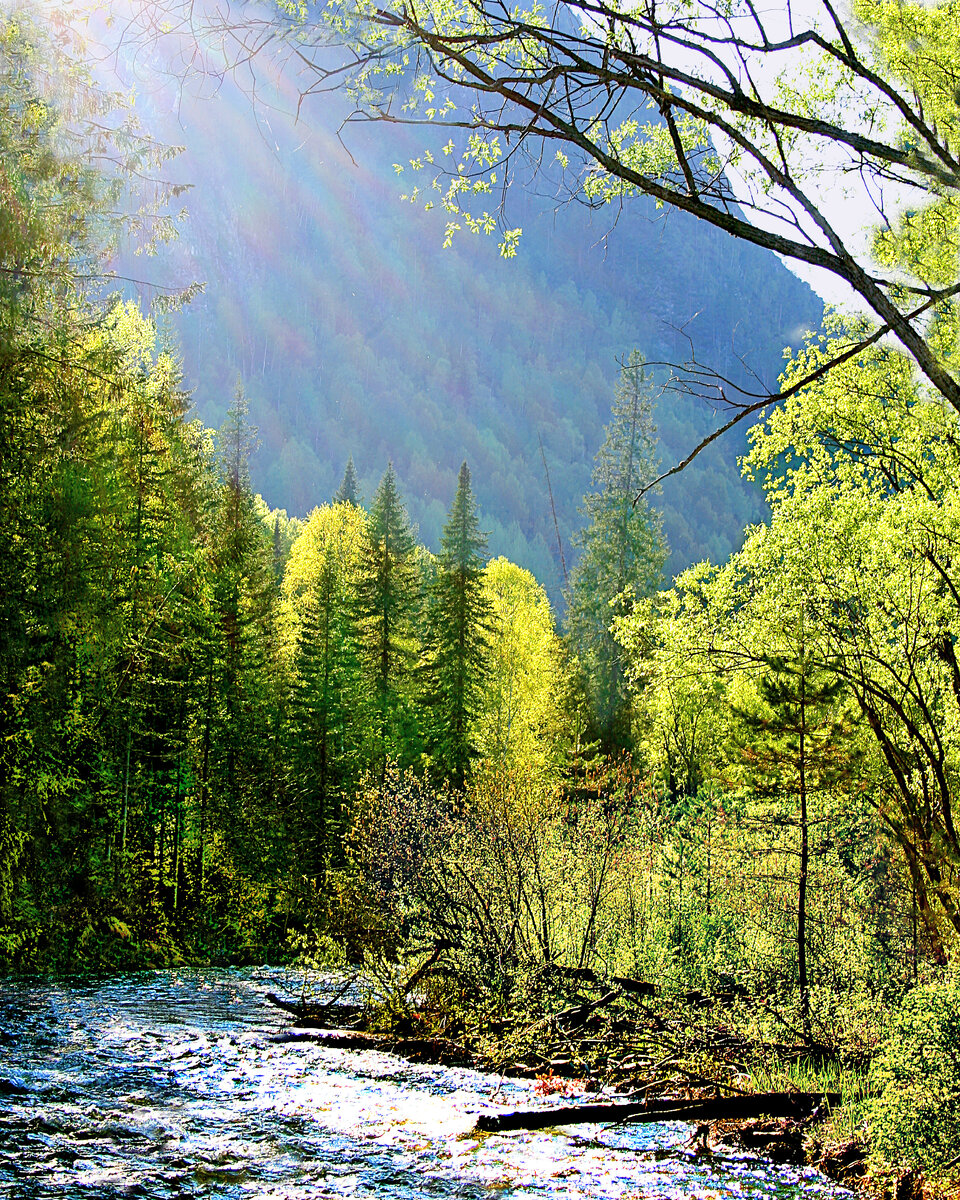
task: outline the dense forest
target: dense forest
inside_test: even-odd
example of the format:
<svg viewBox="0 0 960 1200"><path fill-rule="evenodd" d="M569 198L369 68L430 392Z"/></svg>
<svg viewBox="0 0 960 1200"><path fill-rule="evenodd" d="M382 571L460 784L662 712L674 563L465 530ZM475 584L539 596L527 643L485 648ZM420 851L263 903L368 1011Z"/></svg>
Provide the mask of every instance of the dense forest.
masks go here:
<svg viewBox="0 0 960 1200"><path fill-rule="evenodd" d="M243 377L234 381L216 432L192 415L179 361L151 317L119 295L108 265L136 239L153 250L171 233L163 187L157 213L128 204L168 156L83 70L69 30L16 10L0 26L0 964L8 972L135 968L193 962L353 962L378 978L382 1024L461 1040L479 1059L504 1069L556 1037L566 1056L540 1060L547 1089L555 1066L586 1071L628 1024L616 1007L639 993L646 1038L628 1044L650 1083L720 1094L806 1089L834 1097L826 1133L878 1190L955 1185L960 1109L956 787L960 696L956 411L949 399L956 358L956 189L945 184L878 239L875 252L891 270L933 279L914 358L865 318L836 315L789 357L781 395L751 432L744 467L770 508L729 558L688 568L664 591L668 523L641 493L660 471L658 373L630 340L604 402L560 630L545 588L526 568L490 551L481 496L491 485L489 459L443 463L447 494L432 551L417 539L396 465L385 459L371 489L344 445L329 499L298 520L268 505L251 486L255 431ZM955 129L955 13L951 7L887 13L885 72L906 79L943 128ZM910 35L926 52L905 64L890 51ZM571 1022L595 1035L573 1045ZM582 993L615 980L599 1000Z"/></svg>

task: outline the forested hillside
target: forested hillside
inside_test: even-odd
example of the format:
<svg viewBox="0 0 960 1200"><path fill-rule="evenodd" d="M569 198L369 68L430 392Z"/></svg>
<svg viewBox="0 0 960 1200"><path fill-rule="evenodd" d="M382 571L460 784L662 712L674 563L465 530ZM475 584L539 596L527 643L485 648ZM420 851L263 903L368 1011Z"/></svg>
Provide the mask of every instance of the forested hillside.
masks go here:
<svg viewBox="0 0 960 1200"><path fill-rule="evenodd" d="M301 516L330 497L351 454L368 500L387 461L392 460L424 543L435 548L458 462L469 459L491 548L534 571L558 602L562 578L540 442L543 446L568 567L583 496L621 362L637 347L651 360L684 361L694 350L699 361L742 380L751 369L773 388L782 366L782 349L820 321L820 306L813 294L768 253L739 245L685 217L637 204L621 220L546 196L518 194L510 201L510 224L524 228L517 259L505 261L492 240L462 233L444 250L444 215L400 200L426 141L422 130L351 128L336 136L342 108L326 96L305 102L296 126L282 114L261 107L259 134L254 131L255 105L228 80L206 101L162 90L142 105L164 139L188 146L171 171L192 184L177 276L207 281L207 291L171 323L198 414L215 427L227 409L238 374L242 375L262 444L251 462L253 483L269 503ZM670 554L668 576L695 560L724 557L764 509L759 493L740 478L735 459L744 442L733 437L707 453L659 498ZM654 404L664 466L679 460L719 419L709 406L668 391Z"/></svg>

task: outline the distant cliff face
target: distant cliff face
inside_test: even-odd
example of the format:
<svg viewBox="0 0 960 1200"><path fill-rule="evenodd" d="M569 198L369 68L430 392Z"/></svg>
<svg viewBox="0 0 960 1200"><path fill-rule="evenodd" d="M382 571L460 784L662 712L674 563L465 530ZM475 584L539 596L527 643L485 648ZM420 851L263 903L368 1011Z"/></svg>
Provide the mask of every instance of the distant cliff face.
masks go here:
<svg viewBox="0 0 960 1200"><path fill-rule="evenodd" d="M562 581L541 442L567 561L621 360L636 346L652 361L689 359L740 377L753 370L766 387L775 387L784 347L819 322L821 305L774 257L643 201L629 202L618 216L516 191L509 201L509 225L524 227L518 259L503 261L493 239L460 233L450 249L442 249L444 216L398 199L415 181L394 171L424 148L420 131L368 127L348 137L352 160L336 136L336 116L322 105L305 108L298 125L261 109L258 122L246 97L224 86L216 96L147 115L162 137L187 145L175 173L195 185L186 202L190 213L177 252L180 277L205 280L206 293L173 321L198 413L208 424L219 424L241 375L261 441L252 480L270 504L300 514L331 497L352 454L368 500L389 458L423 542L435 547L462 460L468 459L492 554L503 554L536 573L556 600ZM666 487L659 501L671 550L668 573L701 558L723 558L762 511L762 499L739 477L740 436L720 442ZM667 391L655 409L664 466L673 465L722 415Z"/></svg>

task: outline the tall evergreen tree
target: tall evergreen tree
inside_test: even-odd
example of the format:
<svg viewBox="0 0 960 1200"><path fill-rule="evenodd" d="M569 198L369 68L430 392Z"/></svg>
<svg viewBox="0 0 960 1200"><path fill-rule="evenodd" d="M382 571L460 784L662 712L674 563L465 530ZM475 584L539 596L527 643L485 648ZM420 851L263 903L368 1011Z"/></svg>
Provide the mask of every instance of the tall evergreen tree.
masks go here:
<svg viewBox="0 0 960 1200"><path fill-rule="evenodd" d="M117 681L118 621L110 589L119 558L112 535L121 510L113 439L103 431L129 392L121 346L108 329L92 335L106 315L97 286L107 255L106 240L116 234L122 179L109 177L110 156L123 136L117 114L70 60L70 51L38 14L20 6L0 13L0 371L0 956L25 939L4 936L19 920L54 931L51 947L62 936L68 910L79 927L85 898L93 896L112 803L98 793Z"/></svg>
<svg viewBox="0 0 960 1200"><path fill-rule="evenodd" d="M407 514L398 492L395 473L391 462L380 480L369 517L356 590L357 614L363 659L373 696L375 739L373 757L381 774L389 757L409 761L417 756L411 693L415 642L414 617L419 600L420 578L415 556L415 544Z"/></svg>
<svg viewBox="0 0 960 1200"><path fill-rule="evenodd" d="M235 859L254 869L260 868L268 851L262 840L273 833L268 816L272 801L276 799L278 678L276 623L277 594L269 532L258 514L249 479L249 457L256 436L247 419L248 407L242 384L238 382L233 404L218 435L221 478L212 534L212 620L208 650L206 702L204 707L200 772L200 881L202 885L211 817L223 831ZM210 800L215 801L216 813L210 812Z"/></svg>
<svg viewBox="0 0 960 1200"><path fill-rule="evenodd" d="M361 507L360 487L353 460L352 454L348 459L342 481L333 498L333 503L348 503L357 507Z"/></svg>
<svg viewBox="0 0 960 1200"><path fill-rule="evenodd" d="M112 729L114 762L111 769L121 801L107 842L118 879L129 850L152 858L158 882L163 880L171 784L186 745L186 709L194 673L191 662L197 613L195 541L202 504L202 472L191 451L185 417L187 406L174 362L168 354L156 354L156 332L132 304L114 309L101 332L122 351L122 386L101 424L101 436L111 453L111 511L102 512L110 570L106 593L102 599L101 632L108 629L116 651L112 711L104 723Z"/></svg>
<svg viewBox="0 0 960 1200"><path fill-rule="evenodd" d="M616 387L610 423L606 427L604 441L596 457L592 481L595 490L585 496L582 510L589 522L576 539L581 555L569 578L566 627L583 669L593 717L602 746L607 752L629 746L631 738L631 714L629 694L625 679L623 654L611 631L614 601L629 587L636 598L649 594L659 585L667 552L659 515L637 494L655 475L657 464L651 406L651 381L642 355L634 349Z"/></svg>
<svg viewBox="0 0 960 1200"><path fill-rule="evenodd" d="M472 759L476 756L475 727L482 707L483 689L487 669L486 648L490 605L484 589L483 577L486 537L480 530L467 462L460 467L455 498L441 536L441 547L428 615L427 678L425 699L429 714L427 743L437 775L462 788L469 774Z"/></svg>

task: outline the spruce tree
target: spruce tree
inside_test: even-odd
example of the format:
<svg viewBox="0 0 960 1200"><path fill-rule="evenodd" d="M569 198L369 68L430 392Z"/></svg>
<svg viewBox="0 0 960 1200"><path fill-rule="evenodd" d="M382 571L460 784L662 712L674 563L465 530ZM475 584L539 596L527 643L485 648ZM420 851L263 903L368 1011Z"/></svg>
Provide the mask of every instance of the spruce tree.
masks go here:
<svg viewBox="0 0 960 1200"><path fill-rule="evenodd" d="M359 775L363 722L357 637L350 596L358 533L364 519L361 513L332 506L317 510L311 517L306 536L315 544L316 568L297 608L297 642L291 692L289 735L290 791L295 802L289 822L298 836L298 853L304 875L314 880L322 892L327 866L340 856L344 797Z"/></svg>
<svg viewBox="0 0 960 1200"><path fill-rule="evenodd" d="M299 833L297 851L305 874L323 890L328 862L336 850L334 842L339 823L343 782L349 767L345 746L351 719L345 678L351 649L349 630L345 627L343 606L333 607L338 589L329 568L325 566L316 594L310 596L303 611L295 664L295 679L291 701L291 794L296 804L290 820Z"/></svg>
<svg viewBox="0 0 960 1200"><path fill-rule="evenodd" d="M182 599L190 573L187 511L195 498L178 444L183 431L174 369L156 363L147 323L122 306L108 313L107 263L122 236L124 171L146 163L147 135L137 137L74 56L75 41L59 37L40 13L18 4L0 14L0 174L4 181L0 238L0 962L22 969L75 965L57 957L83 947L88 918L105 910L100 897L108 890L112 912L123 901L115 883L126 801L132 793L129 738L149 722L153 750L168 731L160 709L173 691L174 660L183 651ZM132 820L126 882L150 853L149 811L143 802L134 846ZM152 760L151 783L158 783L162 769Z"/></svg>
<svg viewBox="0 0 960 1200"><path fill-rule="evenodd" d="M628 747L631 739L630 701L623 668L623 654L610 629L614 615L612 604L629 587L636 598L650 594L659 585L667 552L659 515L637 494L655 476L657 464L650 395L651 383L640 352L633 350L615 391L611 420L605 430L605 439L596 457L592 480L594 490L584 498L582 511L589 521L576 540L581 555L570 576L567 592L567 632L581 663L596 731L603 749L608 752Z"/></svg>
<svg viewBox="0 0 960 1200"><path fill-rule="evenodd" d="M441 536L441 547L429 610L425 704L429 713L427 742L436 774L462 789L469 774L472 759L476 756L474 737L486 672L487 625L490 606L483 587L486 537L480 530L467 462L460 467L456 495Z"/></svg>
<svg viewBox="0 0 960 1200"><path fill-rule="evenodd" d="M276 798L276 723L279 700L276 655L276 616L277 596L269 534L258 513L249 480L249 456L256 443L256 431L247 423L248 403L239 381L233 404L217 436L221 476L211 538L212 581L206 695L201 717L202 743L200 771L200 888L204 882L206 857L213 820L220 826L236 860L254 868L261 866L268 847L262 842L276 832L268 818L269 802Z"/></svg>
<svg viewBox="0 0 960 1200"><path fill-rule="evenodd" d="M373 696L375 739L373 757L382 776L389 758L411 761L416 757L415 723L410 703L415 642L414 617L419 600L420 582L415 556L415 544L408 517L398 492L395 472L391 462L380 480L369 517L356 590L357 617L362 657Z"/></svg>
<svg viewBox="0 0 960 1200"><path fill-rule="evenodd" d="M359 483L352 456L348 460L342 481L333 498L333 503L348 503L356 507L361 507L361 501Z"/></svg>

